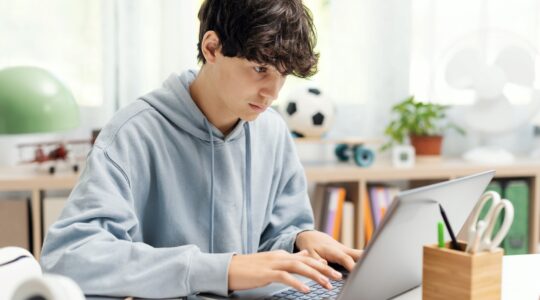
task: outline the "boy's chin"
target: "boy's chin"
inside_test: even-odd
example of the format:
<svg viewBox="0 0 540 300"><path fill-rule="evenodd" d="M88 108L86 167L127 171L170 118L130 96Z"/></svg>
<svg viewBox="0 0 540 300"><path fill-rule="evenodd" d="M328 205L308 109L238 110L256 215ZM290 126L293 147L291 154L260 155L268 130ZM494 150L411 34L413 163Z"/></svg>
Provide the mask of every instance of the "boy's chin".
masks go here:
<svg viewBox="0 0 540 300"><path fill-rule="evenodd" d="M258 118L260 114L249 114L251 115L246 115L239 118L242 120L248 122L253 121Z"/></svg>

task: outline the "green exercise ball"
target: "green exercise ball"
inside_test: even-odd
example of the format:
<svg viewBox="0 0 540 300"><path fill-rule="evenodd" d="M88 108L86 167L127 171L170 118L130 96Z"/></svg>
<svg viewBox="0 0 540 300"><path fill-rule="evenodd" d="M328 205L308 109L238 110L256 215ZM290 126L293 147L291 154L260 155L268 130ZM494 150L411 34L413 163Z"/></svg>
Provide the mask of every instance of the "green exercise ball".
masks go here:
<svg viewBox="0 0 540 300"><path fill-rule="evenodd" d="M56 77L46 70L35 67L12 67L0 70L0 134L14 134L48 132L72 129L79 126L79 111L78 106L70 90Z"/></svg>

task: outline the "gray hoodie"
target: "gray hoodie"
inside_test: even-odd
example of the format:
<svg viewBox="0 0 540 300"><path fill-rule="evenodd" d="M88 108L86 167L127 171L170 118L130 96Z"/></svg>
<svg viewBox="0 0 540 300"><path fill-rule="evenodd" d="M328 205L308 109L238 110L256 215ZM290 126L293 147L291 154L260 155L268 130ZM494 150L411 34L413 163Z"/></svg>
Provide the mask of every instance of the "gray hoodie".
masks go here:
<svg viewBox="0 0 540 300"><path fill-rule="evenodd" d="M313 217L307 194L306 179L287 128L278 113L269 109L252 122L240 121L229 135L225 136L207 120L190 96L189 86L198 74L194 71L186 71L181 76L172 75L165 81L163 87L148 94L117 113L101 132L87 159L87 164L58 221L49 229L44 244L41 261L44 272L57 273L70 277L76 281L87 295L132 296L154 298L173 297L205 292L227 295L228 290L228 267L233 254L283 249L292 252L297 233L313 228Z"/></svg>

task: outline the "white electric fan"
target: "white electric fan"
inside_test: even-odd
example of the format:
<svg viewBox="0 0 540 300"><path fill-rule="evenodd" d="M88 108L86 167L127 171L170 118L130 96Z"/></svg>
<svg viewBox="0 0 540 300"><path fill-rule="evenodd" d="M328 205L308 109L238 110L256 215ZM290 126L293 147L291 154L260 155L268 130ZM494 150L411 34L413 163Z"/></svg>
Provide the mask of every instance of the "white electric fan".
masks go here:
<svg viewBox="0 0 540 300"><path fill-rule="evenodd" d="M497 164L511 163L514 159L514 155L504 147L492 142L500 136L511 134L527 125L540 108L540 92L535 72L538 55L535 49L529 43L513 34L501 31L489 31L485 30L460 39L446 53L440 78L444 78L446 85L451 88L454 96L468 97L474 99L472 105L467 105L462 116L463 126L469 134L477 134L480 142L478 147L468 150L463 156L465 160L478 163Z"/></svg>

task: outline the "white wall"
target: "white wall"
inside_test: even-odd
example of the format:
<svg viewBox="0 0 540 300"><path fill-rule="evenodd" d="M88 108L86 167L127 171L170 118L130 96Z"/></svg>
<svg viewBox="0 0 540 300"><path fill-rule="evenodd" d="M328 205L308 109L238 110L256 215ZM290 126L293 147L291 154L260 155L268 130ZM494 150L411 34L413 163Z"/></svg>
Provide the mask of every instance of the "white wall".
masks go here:
<svg viewBox="0 0 540 300"><path fill-rule="evenodd" d="M345 101L337 105L337 118L335 126L328 136L333 137L359 136L364 137L381 137L390 116L389 112L392 105L406 98L409 94L410 18L411 6L409 1L395 0L382 1L374 0L349 2L341 7L335 12L338 19L345 10L350 14L356 14L354 27L343 29L350 33L350 40L333 45L341 59L341 64L334 66L331 72L340 73L343 68L354 67L357 76L346 78L344 84L349 88L358 89L362 98L358 102ZM298 149L303 161L320 160L321 155L327 160L333 160L333 147L302 146Z"/></svg>

